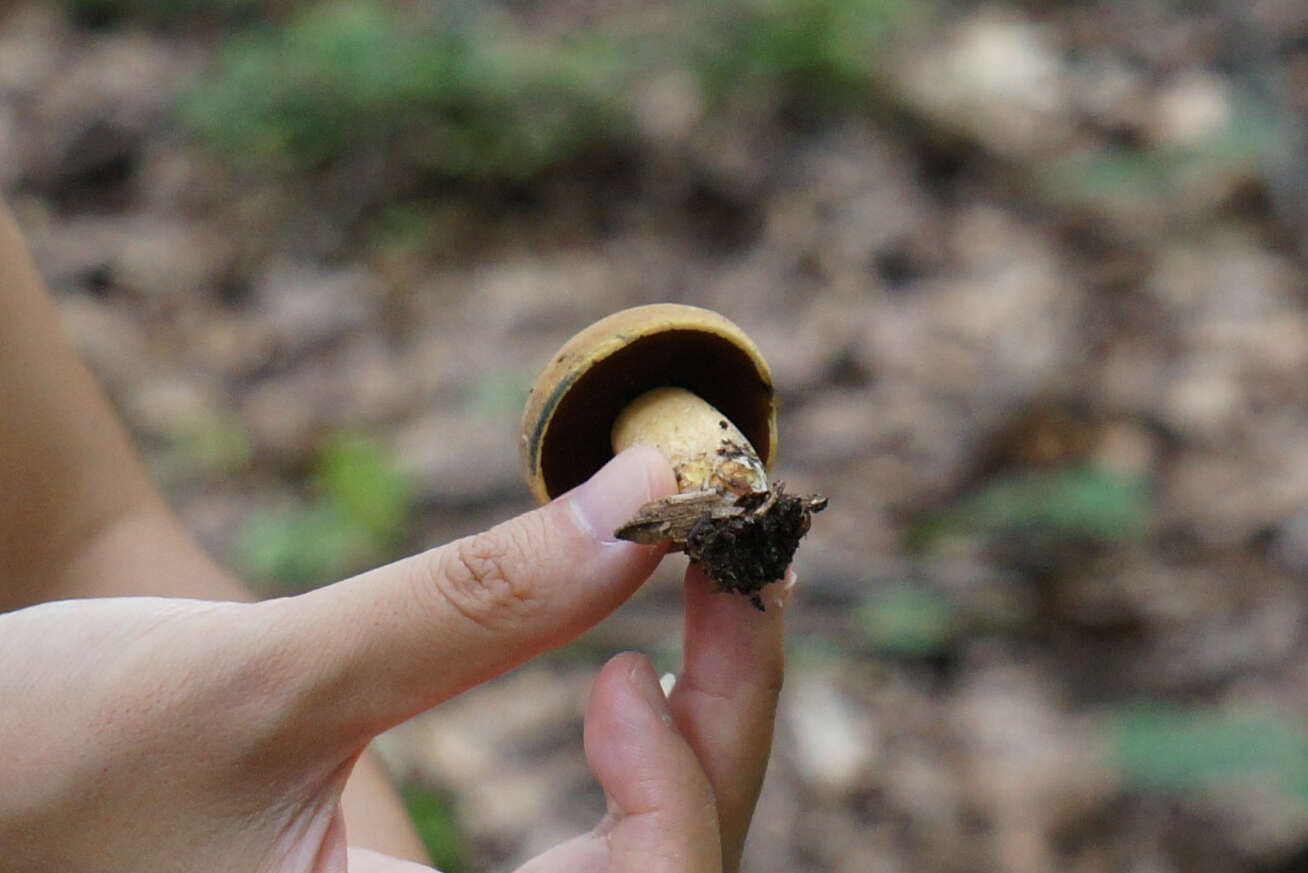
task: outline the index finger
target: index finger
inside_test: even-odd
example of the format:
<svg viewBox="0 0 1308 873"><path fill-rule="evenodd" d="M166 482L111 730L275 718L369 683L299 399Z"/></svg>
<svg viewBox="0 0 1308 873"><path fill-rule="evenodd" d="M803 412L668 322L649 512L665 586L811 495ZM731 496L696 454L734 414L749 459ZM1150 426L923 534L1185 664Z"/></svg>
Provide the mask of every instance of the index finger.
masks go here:
<svg viewBox="0 0 1308 873"><path fill-rule="evenodd" d="M671 470L659 454L646 447L624 451L584 484L547 505L478 534L301 596L263 604L273 615L273 641L281 671L282 728L293 740L338 744L346 752L388 728L579 633L625 600L648 576L662 555L662 548L618 541L611 532L645 502L676 490Z"/></svg>
<svg viewBox="0 0 1308 873"><path fill-rule="evenodd" d="M668 700L676 724L693 748L717 797L725 871L738 869L747 831L763 782L771 748L774 719L784 671L782 616L796 577L789 571L786 580L760 592L768 610L760 613L745 597L716 593L698 566L692 564L687 570L683 666Z"/></svg>

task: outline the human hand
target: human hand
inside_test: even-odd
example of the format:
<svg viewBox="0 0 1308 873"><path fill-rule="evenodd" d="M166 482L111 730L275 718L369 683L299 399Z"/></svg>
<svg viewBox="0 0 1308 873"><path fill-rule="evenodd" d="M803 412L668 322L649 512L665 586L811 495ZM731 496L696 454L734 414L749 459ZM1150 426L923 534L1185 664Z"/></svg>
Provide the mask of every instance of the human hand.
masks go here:
<svg viewBox="0 0 1308 873"><path fill-rule="evenodd" d="M397 873L427 868L349 846L338 801L344 780L372 736L573 636L613 609L642 583L660 557L659 549L614 541L610 532L644 502L673 491L672 474L655 452L634 448L569 495L491 530L304 595L253 604L155 598L57 601L0 616L0 838L6 871L224 871ZM781 669L780 608L759 615L744 599L713 595L695 570L687 574L686 663L666 703L646 658L620 654L600 670L584 724L587 758L609 801L609 813L596 829L527 863L529 871L734 871L767 761Z"/></svg>

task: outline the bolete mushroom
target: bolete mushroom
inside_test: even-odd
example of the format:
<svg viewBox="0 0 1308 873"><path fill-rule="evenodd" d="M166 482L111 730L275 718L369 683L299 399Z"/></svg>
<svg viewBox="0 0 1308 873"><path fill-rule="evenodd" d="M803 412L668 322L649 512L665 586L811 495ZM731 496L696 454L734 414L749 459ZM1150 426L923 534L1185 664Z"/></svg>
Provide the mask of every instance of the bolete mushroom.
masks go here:
<svg viewBox="0 0 1308 873"><path fill-rule="evenodd" d="M615 535L643 544L670 540L672 549L685 551L720 589L744 594L761 610L760 588L782 577L814 513L826 507L826 498L787 495L781 482L769 484L766 472L777 450L774 395L769 368L754 344L738 326L715 312L681 304L654 304L620 311L596 322L569 340L540 374L528 398L522 421L521 448L529 488L542 503L585 481L613 455L634 444L652 445L668 459L676 474L679 494L645 504Z"/></svg>

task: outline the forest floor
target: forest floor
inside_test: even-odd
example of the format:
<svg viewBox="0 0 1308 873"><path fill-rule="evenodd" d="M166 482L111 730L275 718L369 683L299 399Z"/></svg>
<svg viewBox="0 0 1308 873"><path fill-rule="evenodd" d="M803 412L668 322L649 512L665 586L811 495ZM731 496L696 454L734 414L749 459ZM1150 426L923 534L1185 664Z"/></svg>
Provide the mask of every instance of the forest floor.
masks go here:
<svg viewBox="0 0 1308 873"><path fill-rule="evenodd" d="M1296 1L926 4L871 44L833 50L843 26L789 31L791 55L755 46L759 85L716 95L690 67L660 63L620 94L621 135L593 136L567 153L519 151L507 170L474 146L456 167L421 159L457 138L372 117L306 133L309 158L242 160L242 101L225 102L218 84L238 79L232 39L260 4L265 33L296 26L312 3L232 3L247 17L151 16L164 3L18 2L0 3L0 180L75 337L184 521L217 557L273 593L309 586L484 527L531 507L516 455L518 419L528 384L565 338L601 315L641 302L678 301L719 309L753 336L772 366L780 404L777 479L830 499L801 548L775 754L745 860L751 873L935 871L1204 873L1301 870L1308 854L1308 164L1308 12ZM580 721L589 680L602 660L625 647L649 651L662 671L676 671L680 629L677 561L669 559L649 586L582 639L397 729L381 745L402 781L437 792L453 826L448 869L502 869L593 824L604 806L581 757ZM677 3L523 2L504 4L496 28L545 45L581 31L667 34ZM842 12L877 4L791 1L790 7ZM532 124L534 103L500 121L516 136ZM358 31L385 25L376 5L359 4ZM819 42L806 64L784 66Z"/></svg>

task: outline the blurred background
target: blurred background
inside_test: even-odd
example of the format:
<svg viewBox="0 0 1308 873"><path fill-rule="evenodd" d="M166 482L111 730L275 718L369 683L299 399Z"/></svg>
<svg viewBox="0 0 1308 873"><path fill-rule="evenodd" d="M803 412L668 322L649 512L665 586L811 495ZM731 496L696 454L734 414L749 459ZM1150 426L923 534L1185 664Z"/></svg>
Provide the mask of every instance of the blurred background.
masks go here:
<svg viewBox="0 0 1308 873"><path fill-rule="evenodd" d="M1308 287L1308 11L1299 0L970 3L947 0L414 0L394 3L302 0L0 1L0 179L75 337L184 521L216 556L270 594L300 590L484 527L530 507L516 459L516 424L529 382L561 341L592 320L624 306L667 299L718 308L754 335L773 367L781 404L778 478L831 499L796 558L803 585L789 620L790 660L774 759L746 857L749 871L1188 872L1308 870ZM671 672L679 660L679 568L672 558L632 602L578 641L385 736L381 746L440 865L449 872L503 869L593 824L604 806L580 755L580 712L595 668L618 649L641 648Z"/></svg>

